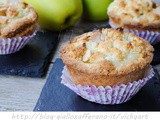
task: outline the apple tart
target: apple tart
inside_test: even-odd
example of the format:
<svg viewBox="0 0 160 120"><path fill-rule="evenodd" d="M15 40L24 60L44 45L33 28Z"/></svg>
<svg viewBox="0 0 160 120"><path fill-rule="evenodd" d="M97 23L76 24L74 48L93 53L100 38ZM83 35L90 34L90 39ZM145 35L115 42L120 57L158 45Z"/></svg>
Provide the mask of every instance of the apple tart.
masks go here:
<svg viewBox="0 0 160 120"><path fill-rule="evenodd" d="M86 33L76 37L62 45L60 51L62 60L66 66L63 68L61 79L63 80L60 82L75 92L76 94L89 101L101 104L120 104L125 102L132 98L154 75L154 71L150 64L153 58L153 53L154 49L148 42L137 36L129 33L125 33L121 30L107 29L101 29L103 30L98 30Z"/></svg>
<svg viewBox="0 0 160 120"><path fill-rule="evenodd" d="M72 90L77 94L83 98L89 101L101 104L120 104L125 102L132 98L136 94L154 75L153 68L149 65L153 58L153 53L154 49L148 42L137 36L129 33L125 33L121 30L107 29L101 29L103 30L98 30L86 33L81 35L74 38L70 41L63 44L60 51L62 60L66 66L63 68L61 79L63 80L60 82Z"/></svg>
<svg viewBox="0 0 160 120"><path fill-rule="evenodd" d="M9 38L25 36L31 35L35 30L38 17L37 14L32 7L25 3L21 2L17 2L15 3L10 3L8 4L0 3L0 36L2 38Z"/></svg>
<svg viewBox="0 0 160 120"><path fill-rule="evenodd" d="M111 86L123 84L126 84L130 82L136 81L144 77L144 74L148 66L151 62L153 58L153 53L154 49L148 42L137 36L132 34L126 33L120 30L108 29L101 29L103 30L98 30L81 35L66 43L62 45L60 52L61 53L61 57L67 68L71 76L71 77L75 84L88 85L105 86L109 85Z"/></svg>
<svg viewBox="0 0 160 120"><path fill-rule="evenodd" d="M119 27L123 28L126 32L130 32L135 34L141 37L146 40L148 40L151 44L155 44L159 42L160 42L160 6L153 1L155 0L114 0L110 5L108 9L108 13L110 24L113 28L119 28Z"/></svg>
<svg viewBox="0 0 160 120"><path fill-rule="evenodd" d="M24 47L31 39L35 34L36 30L36 26L38 18L38 16L34 9L29 5L25 3L21 2L9 3L4 3L0 2L0 54L9 54L14 53L18 51Z"/></svg>

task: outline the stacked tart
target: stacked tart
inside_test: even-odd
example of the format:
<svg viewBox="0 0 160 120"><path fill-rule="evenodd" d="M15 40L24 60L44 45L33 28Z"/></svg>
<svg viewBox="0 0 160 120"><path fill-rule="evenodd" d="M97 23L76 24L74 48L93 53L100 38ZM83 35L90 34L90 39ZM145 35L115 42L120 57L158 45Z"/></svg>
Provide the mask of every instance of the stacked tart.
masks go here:
<svg viewBox="0 0 160 120"><path fill-rule="evenodd" d="M115 1L111 3L108 9L108 14L110 21L110 25L114 28L123 28L126 32L130 32L135 34L147 40L152 44L156 44L156 43L160 42L160 6L159 6L152 0L113 0Z"/></svg>
<svg viewBox="0 0 160 120"><path fill-rule="evenodd" d="M77 94L90 101L103 104L119 104L125 102L138 92L139 89L152 77L154 73L152 68L150 64L153 58L153 53L154 49L148 42L141 38L135 35L130 33L125 33L122 29L117 30L113 29L101 29L103 30L98 30L86 33L76 37L72 40L63 44L60 51L62 59L66 66L63 71L62 79L62 83L64 84L77 93Z"/></svg>
<svg viewBox="0 0 160 120"><path fill-rule="evenodd" d="M22 48L23 48L24 44L25 46L35 34L36 26L38 18L37 14L33 8L27 4L22 2L17 2L15 3L10 3L6 4L4 3L0 3L0 54L10 54L16 52Z"/></svg>

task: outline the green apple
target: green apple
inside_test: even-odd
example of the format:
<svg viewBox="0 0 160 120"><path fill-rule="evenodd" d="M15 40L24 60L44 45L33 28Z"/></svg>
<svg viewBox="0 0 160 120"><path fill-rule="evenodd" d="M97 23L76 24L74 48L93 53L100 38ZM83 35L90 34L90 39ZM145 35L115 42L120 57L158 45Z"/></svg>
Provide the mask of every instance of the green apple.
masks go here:
<svg viewBox="0 0 160 120"><path fill-rule="evenodd" d="M39 16L39 20L38 21L41 28L43 28L57 31L65 29L68 27L73 26L77 20L81 17L83 10L82 0L21 0L33 6L34 10L35 9Z"/></svg>
<svg viewBox="0 0 160 120"><path fill-rule="evenodd" d="M93 21L102 21L108 19L107 10L107 9L111 2L113 2L113 0L82 0L83 4L83 17L86 19Z"/></svg>

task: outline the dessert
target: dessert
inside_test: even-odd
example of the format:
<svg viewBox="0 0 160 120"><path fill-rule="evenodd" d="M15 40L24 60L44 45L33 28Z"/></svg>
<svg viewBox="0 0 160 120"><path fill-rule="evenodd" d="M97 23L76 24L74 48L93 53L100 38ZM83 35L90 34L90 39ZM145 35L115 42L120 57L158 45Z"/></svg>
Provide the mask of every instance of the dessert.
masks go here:
<svg viewBox="0 0 160 120"><path fill-rule="evenodd" d="M129 82L136 81L142 78L146 69L146 68L151 62L153 58L153 48L149 43L138 37L134 35L126 33L120 30L117 31L112 29L104 29L101 31L99 30L83 34L83 35L74 38L73 40L66 43L61 47L61 57L63 61L68 69L71 76L76 84L82 84L82 85L86 84L99 86L100 85L104 86L108 85L112 86L121 84L125 84Z"/></svg>
<svg viewBox="0 0 160 120"><path fill-rule="evenodd" d="M133 33L147 40L152 44L154 44L160 41L160 35L159 37L160 27L160 6L159 6L152 0L115 0L115 1L111 3L108 9L109 21L110 19L110 25L114 28L118 28L120 27L124 29L125 31Z"/></svg>
<svg viewBox="0 0 160 120"><path fill-rule="evenodd" d="M32 37L35 35L36 26L38 17L37 14L31 6L27 4L22 2L8 3L2 3L1 1L0 6L0 44L1 47L0 52L2 54L9 54L13 52L15 52L22 48L30 39ZM15 50L5 51L8 49L11 49L11 46L12 48L14 43L14 46L18 46L20 47L13 49ZM7 45L7 48L6 47Z"/></svg>
<svg viewBox="0 0 160 120"><path fill-rule="evenodd" d="M84 86L82 88L87 85L87 89L93 87L100 88L98 87L104 88L108 86L111 88L115 88L115 86L120 86L134 84L141 86L139 80L144 78L146 71L150 70L153 72L149 66L153 58L153 53L154 49L148 42L137 36L133 34L123 32L122 30L106 29L101 29L103 30L98 30L86 33L76 37L72 40L63 44L60 51L62 59L67 69L63 71L68 71L70 77L67 81L68 76L65 79L64 74L62 82L69 85L71 82L76 90L77 87L74 86ZM137 87L140 88L142 87Z"/></svg>

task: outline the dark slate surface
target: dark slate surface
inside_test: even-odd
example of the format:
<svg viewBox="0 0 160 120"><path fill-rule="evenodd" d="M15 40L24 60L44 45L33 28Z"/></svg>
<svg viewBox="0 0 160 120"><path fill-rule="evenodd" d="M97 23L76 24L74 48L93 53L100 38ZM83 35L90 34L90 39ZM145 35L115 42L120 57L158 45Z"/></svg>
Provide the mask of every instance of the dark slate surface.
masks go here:
<svg viewBox="0 0 160 120"><path fill-rule="evenodd" d="M37 34L28 45L26 45L23 49L16 53L9 55L0 55L0 74L18 75L22 76L37 77L42 77L45 73L49 64L49 61L51 57L51 52L52 54L54 50L57 43L57 41L58 33L57 33L49 31L45 32L38 32Z"/></svg>
<svg viewBox="0 0 160 120"><path fill-rule="evenodd" d="M154 49L155 49L154 53L154 57L152 63L152 65L160 64L160 43L159 43L155 45L154 44Z"/></svg>
<svg viewBox="0 0 160 120"><path fill-rule="evenodd" d="M160 81L158 73L152 80L151 80L140 90L138 94L137 94L129 101L120 105L102 105L90 102L87 101L77 95L72 91L68 88L61 84L61 78L62 70L64 65L60 59L59 60L58 58L54 64L47 81L42 91L39 99L36 106L35 107L34 111L156 111L160 110Z"/></svg>

